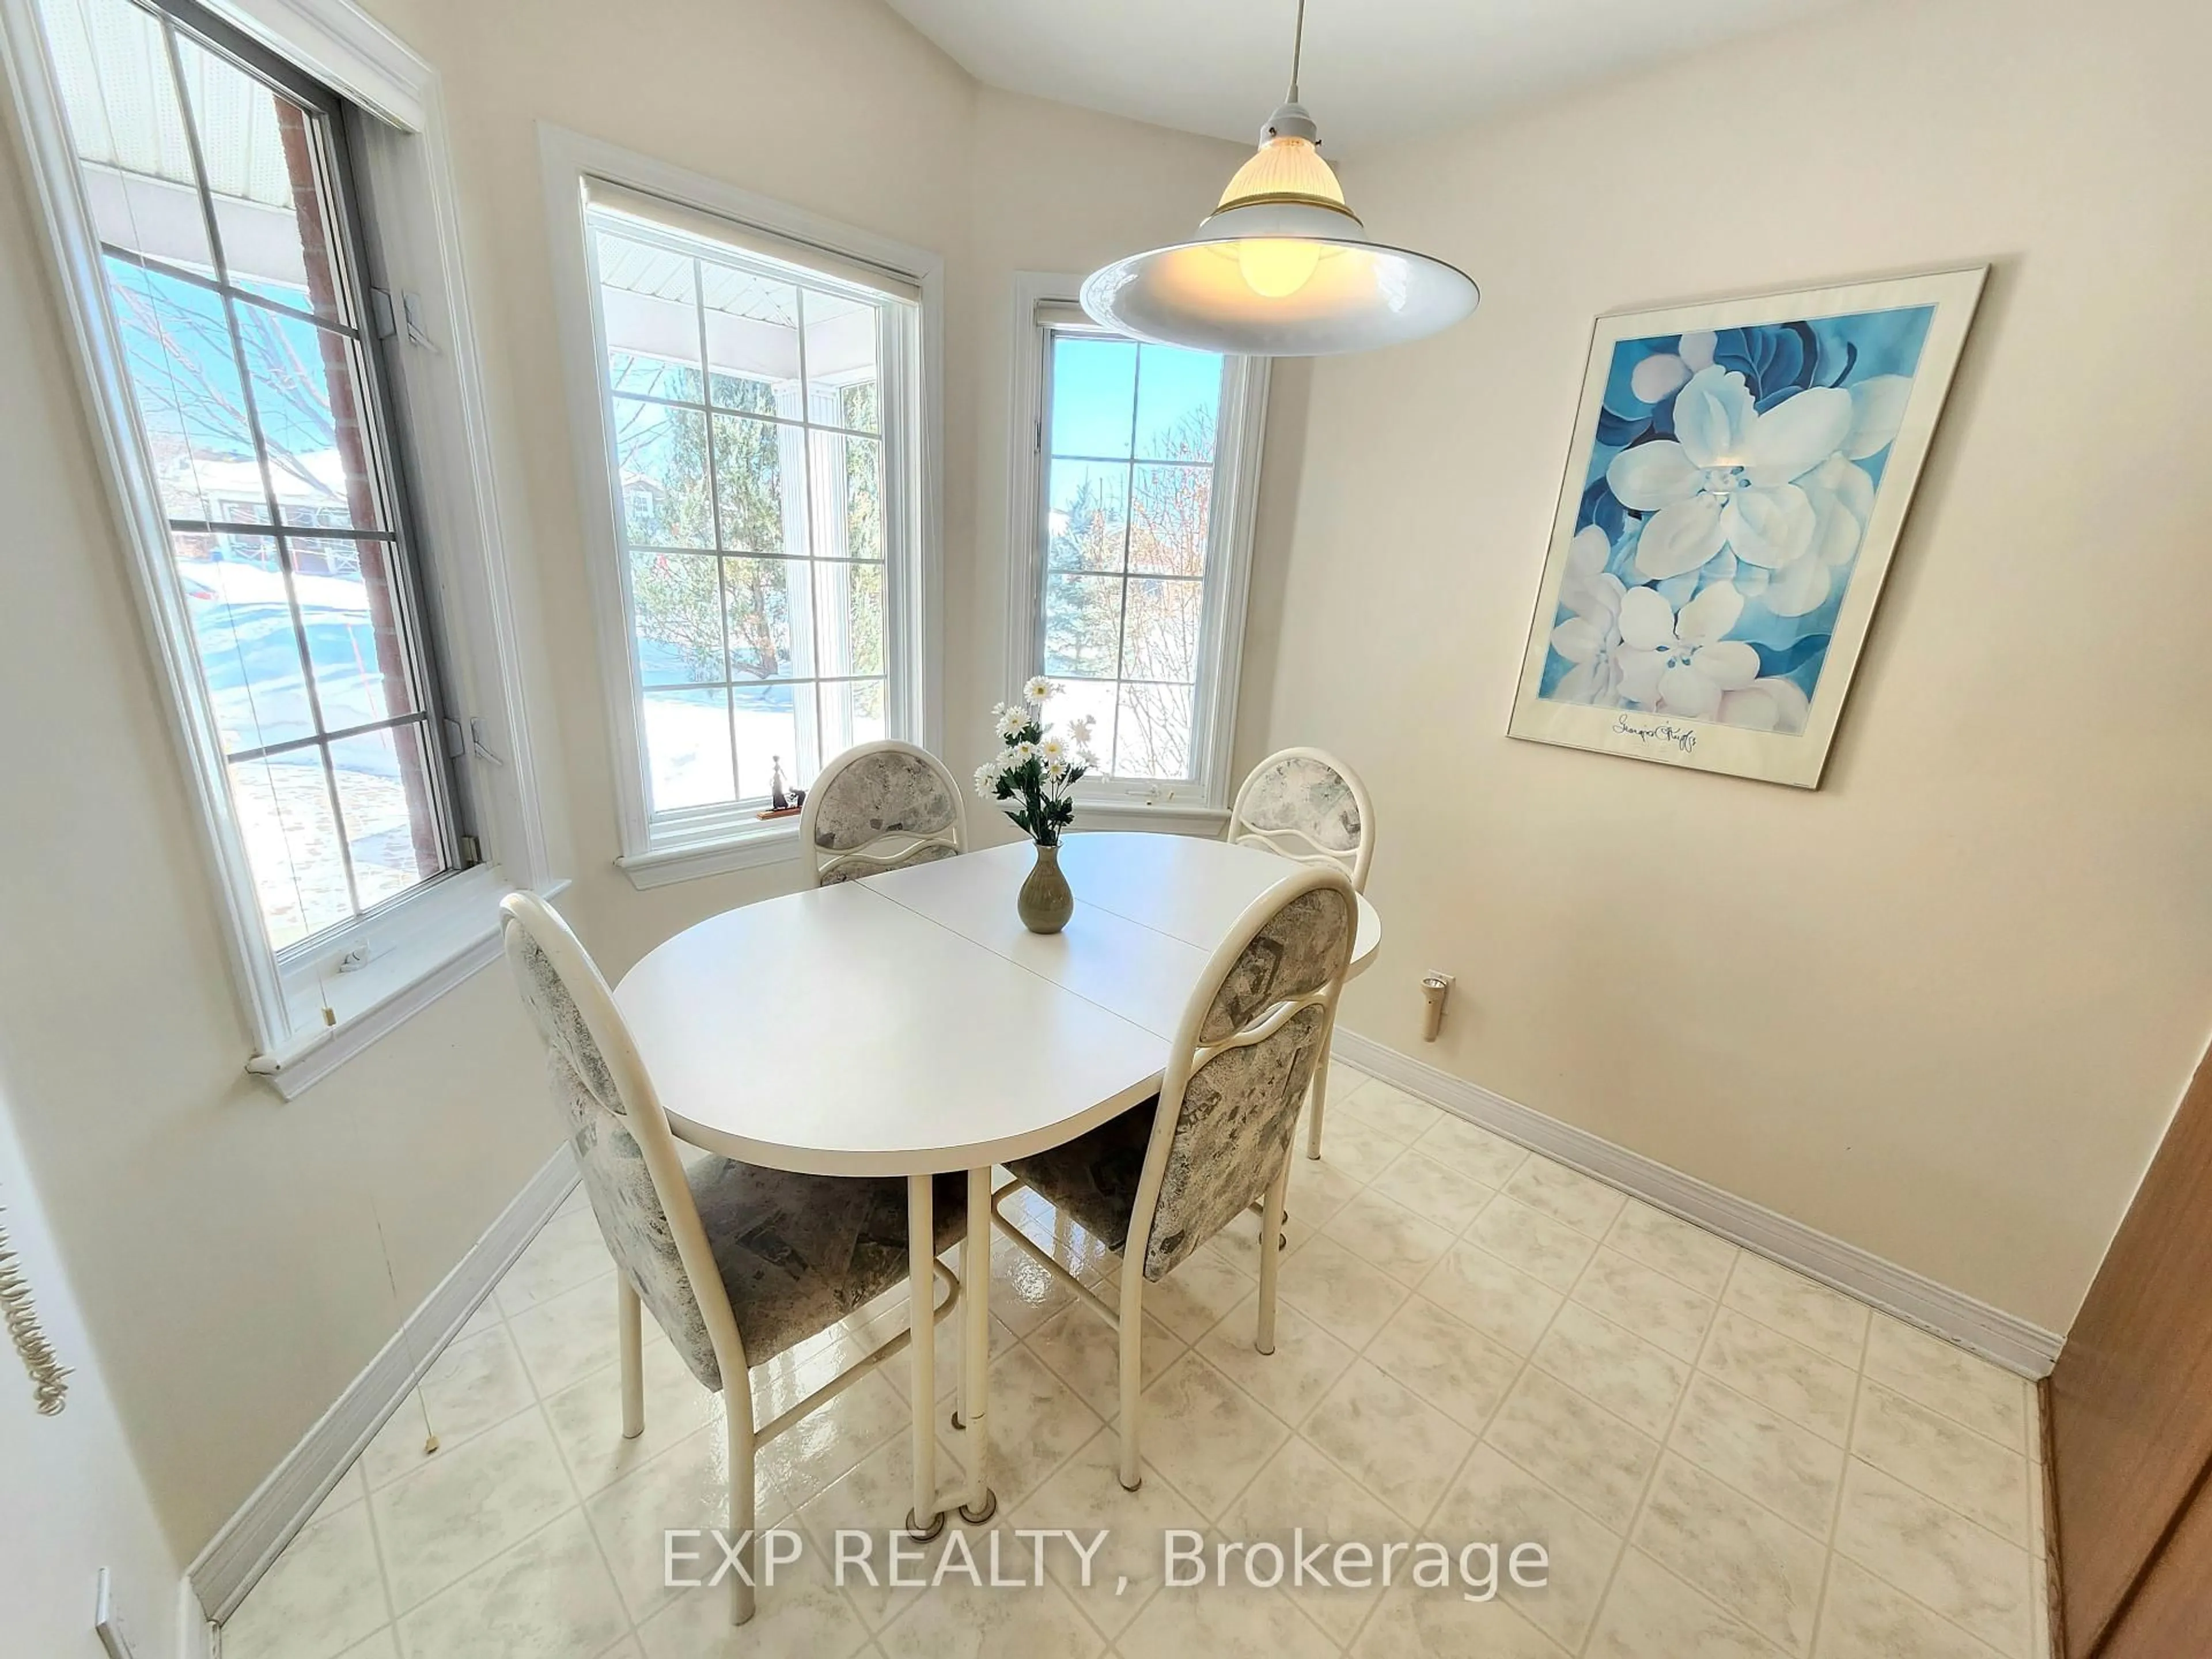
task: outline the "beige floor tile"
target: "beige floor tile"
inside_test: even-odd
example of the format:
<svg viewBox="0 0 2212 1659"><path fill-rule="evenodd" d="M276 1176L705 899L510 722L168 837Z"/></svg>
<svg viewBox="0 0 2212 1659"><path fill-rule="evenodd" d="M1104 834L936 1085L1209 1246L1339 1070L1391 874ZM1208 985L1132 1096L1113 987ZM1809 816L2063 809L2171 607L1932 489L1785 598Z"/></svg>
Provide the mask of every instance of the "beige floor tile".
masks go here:
<svg viewBox="0 0 2212 1659"><path fill-rule="evenodd" d="M222 1627L223 1650L230 1659L332 1659L372 1637L391 1620L368 1510L356 1503L303 1528L289 1544Z"/></svg>
<svg viewBox="0 0 2212 1659"><path fill-rule="evenodd" d="M1595 1239L1553 1216L1518 1202L1510 1191L1497 1197L1464 1231L1466 1240L1560 1291L1571 1290L1597 1247Z"/></svg>
<svg viewBox="0 0 2212 1659"><path fill-rule="evenodd" d="M540 1399L545 1398L617 1362L619 1353L617 1296L615 1276L611 1270L570 1290L551 1297L509 1316L506 1323Z"/></svg>
<svg viewBox="0 0 2212 1659"><path fill-rule="evenodd" d="M2029 1566L2026 1552L1856 1457L1847 1464L1844 1497L1835 1540L1835 1550L2013 1659L2022 1659L2030 1639Z"/></svg>
<svg viewBox="0 0 2212 1659"><path fill-rule="evenodd" d="M1601 1249L1573 1291L1573 1298L1614 1323L1629 1327L1679 1359L1696 1360L1716 1304L1670 1278L1608 1249Z"/></svg>
<svg viewBox="0 0 2212 1659"><path fill-rule="evenodd" d="M1092 1558L1085 1585L1083 1560L1074 1549L1054 1545L1046 1553L1046 1570L1109 1642L1123 1632L1160 1585L1164 1534L1169 1529L1203 1530L1206 1520L1152 1462L1140 1463L1141 1482L1136 1492L1126 1492L1119 1483L1119 1436L1110 1428L1093 1437L1013 1512L1009 1523L1016 1528L1069 1528L1082 1534L1085 1545L1102 1529L1109 1534Z"/></svg>
<svg viewBox="0 0 2212 1659"><path fill-rule="evenodd" d="M1409 1143L1404 1137L1389 1133L1365 1120L1347 1116L1325 1116L1321 1160L1361 1185L1370 1182L1397 1158ZM1303 1156L1302 1146L1293 1155Z"/></svg>
<svg viewBox="0 0 2212 1659"><path fill-rule="evenodd" d="M1037 1655L1052 1659L1089 1659L1103 1651L1105 1642L1048 1573L1042 1582L1018 1589L978 1588L963 1571L944 1575L927 1591L918 1594L879 1635L878 1644L890 1659L1031 1659ZM1031 1546L1003 1528L1000 1534L1002 1561L1028 1575L1034 1566ZM988 1576L988 1534L971 1529L964 1534L981 1571ZM943 1573L951 1540L948 1536L937 1556L932 1577ZM955 1565L964 1559L953 1551Z"/></svg>
<svg viewBox="0 0 2212 1659"><path fill-rule="evenodd" d="M1809 1279L1747 1251L1739 1254L1723 1303L1844 1364L1856 1368L1861 1361L1869 1317L1867 1308Z"/></svg>
<svg viewBox="0 0 2212 1659"><path fill-rule="evenodd" d="M501 1310L507 1318L611 1270L612 1263L596 1219L587 1208L556 1214L503 1274L494 1292Z"/></svg>
<svg viewBox="0 0 2212 1659"><path fill-rule="evenodd" d="M1233 1310L1197 1346L1198 1351L1233 1382L1287 1424L1298 1422L1352 1363L1355 1352L1278 1297L1275 1351L1263 1356L1255 1347L1259 1298L1255 1293Z"/></svg>
<svg viewBox="0 0 2212 1659"><path fill-rule="evenodd" d="M370 1486L381 1486L425 1465L425 1419L438 1438L441 1453L532 1407L537 1398L514 1344L503 1325L496 1325L474 1337L453 1342L428 1369L421 1383L422 1402L410 1396L398 1407L358 1460L358 1466Z"/></svg>
<svg viewBox="0 0 2212 1659"><path fill-rule="evenodd" d="M1762 1506L1671 1454L1663 1458L1631 1542L1724 1610L1794 1656L1809 1652L1826 1557L1820 1542Z"/></svg>
<svg viewBox="0 0 2212 1659"><path fill-rule="evenodd" d="M1566 1651L1502 1599L1469 1604L1456 1588L1428 1590L1401 1584L1389 1592L1349 1651L1357 1659L1566 1659Z"/></svg>
<svg viewBox="0 0 2212 1659"><path fill-rule="evenodd" d="M1146 1284L1143 1300L1147 1316L1158 1320L1185 1343L1196 1342L1253 1290L1257 1280L1237 1264L1229 1248L1218 1238L1209 1241L1160 1280Z"/></svg>
<svg viewBox="0 0 2212 1659"><path fill-rule="evenodd" d="M1118 1332L1089 1307L1078 1303L1054 1315L1032 1333L1025 1346L1102 1419L1111 1419L1119 1410ZM1142 1348L1142 1381L1150 1382L1185 1349L1186 1344L1147 1312Z"/></svg>
<svg viewBox="0 0 2212 1659"><path fill-rule="evenodd" d="M599 1371L546 1400L544 1409L556 1442L580 1492L589 1497L723 1417L722 1396L702 1388L671 1345L648 1345L643 1356L645 1427L636 1440L623 1438L618 1369Z"/></svg>
<svg viewBox="0 0 2212 1659"><path fill-rule="evenodd" d="M1506 1184L1504 1190L1518 1201L1571 1226L1593 1238L1603 1238L1622 1211L1626 1198L1619 1189L1533 1153Z"/></svg>
<svg viewBox="0 0 2212 1659"><path fill-rule="evenodd" d="M1998 1534L2025 1547L2029 1542L2028 1468L2025 1456L1982 1436L1942 1415L1870 1381L1863 1389L1852 1441L1853 1454L1961 1512Z"/></svg>
<svg viewBox="0 0 2212 1659"><path fill-rule="evenodd" d="M1532 1356L1534 1364L1647 1435L1656 1437L1664 1436L1691 1370L1689 1365L1571 1300L1561 1309Z"/></svg>
<svg viewBox="0 0 2212 1659"><path fill-rule="evenodd" d="M633 1621L641 1623L667 1605L676 1593L665 1585L665 1533L677 1529L729 1529L729 1454L725 1431L719 1424L695 1434L585 1502L585 1511ZM783 1522L790 1508L771 1481L756 1479L756 1527L763 1529Z"/></svg>
<svg viewBox="0 0 2212 1659"><path fill-rule="evenodd" d="M991 1316L1003 1322L1017 1336L1024 1336L1075 1299L1073 1292L1057 1280L1048 1270L1002 1237L994 1237L991 1252L991 1280L988 1296Z"/></svg>
<svg viewBox="0 0 2212 1659"><path fill-rule="evenodd" d="M1406 1286L1326 1236L1313 1239L1281 1264L1277 1291L1282 1303L1297 1310L1340 1340L1358 1348L1367 1341L1409 1294Z"/></svg>
<svg viewBox="0 0 2212 1659"><path fill-rule="evenodd" d="M1725 1305L1717 1313L1710 1338L1698 1362L1700 1369L1838 1446L1847 1441L1859 1381L1853 1370Z"/></svg>
<svg viewBox="0 0 2212 1659"><path fill-rule="evenodd" d="M1244 1583L1241 1559L1232 1559L1225 1588L1212 1581L1192 1588L1164 1588L1152 1596L1118 1645L1123 1654L1197 1656L1200 1659L1330 1659L1340 1651L1337 1644L1325 1634L1279 1589L1256 1589Z"/></svg>
<svg viewBox="0 0 2212 1659"><path fill-rule="evenodd" d="M1328 1223L1323 1231L1365 1261L1407 1285L1415 1284L1452 1242L1453 1234L1370 1189L1355 1197Z"/></svg>
<svg viewBox="0 0 2212 1659"><path fill-rule="evenodd" d="M1004 1508L1018 1504L1067 1458L1099 1431L1103 1419L1026 1346L1017 1346L992 1364L988 1423L990 1449L988 1482Z"/></svg>
<svg viewBox="0 0 2212 1659"><path fill-rule="evenodd" d="M834 1583L839 1529L871 1534L875 1583L855 1569L845 1574L843 1590L870 1630L878 1630L921 1592L888 1583L885 1533L900 1526L912 1505L912 1460L909 1437L900 1436L878 1449L802 1506L797 1518L807 1534L814 1560L829 1565ZM937 1478L940 1491L957 1488L963 1478L964 1468L955 1443L962 1437L940 1431L938 1437Z"/></svg>
<svg viewBox="0 0 2212 1659"><path fill-rule="evenodd" d="M1663 1273L1711 1298L1721 1296L1737 1253L1736 1245L1639 1200L1628 1200L1607 1235L1607 1243L1619 1252Z"/></svg>
<svg viewBox="0 0 2212 1659"><path fill-rule="evenodd" d="M543 1413L532 1411L481 1434L370 1496L393 1607L402 1617L428 1597L543 1527L577 1500Z"/></svg>
<svg viewBox="0 0 2212 1659"><path fill-rule="evenodd" d="M345 1650L339 1659L402 1659L396 1633L392 1627L387 1626L360 1644ZM622 1659L619 1655L610 1654L606 1659Z"/></svg>
<svg viewBox="0 0 2212 1659"><path fill-rule="evenodd" d="M872 1352L908 1328L907 1297L903 1288L878 1300L844 1322L847 1331L854 1340L856 1355ZM957 1310L951 1316L935 1322L935 1379L938 1398L950 1409L959 1384L964 1328L963 1310ZM912 1358L910 1348L887 1359L877 1373L904 1398L909 1396ZM988 1324L988 1358L994 1361L1017 1341L1015 1334L993 1311Z"/></svg>
<svg viewBox="0 0 2212 1659"><path fill-rule="evenodd" d="M865 1377L757 1449L758 1469L790 1504L796 1506L836 1480L887 1439L911 1434L912 1413L907 1401L879 1371Z"/></svg>
<svg viewBox="0 0 2212 1659"><path fill-rule="evenodd" d="M1949 1343L1885 1315L1875 1314L1869 1332L1864 1365L1868 1376L2015 1450L2040 1452L2039 1440L2030 1449L2027 1431L2032 1389L2021 1378Z"/></svg>
<svg viewBox="0 0 2212 1659"><path fill-rule="evenodd" d="M1588 1659L1780 1659L1782 1651L1634 1547L1625 1553L1587 1652Z"/></svg>
<svg viewBox="0 0 2212 1659"><path fill-rule="evenodd" d="M1322 1581L1299 1584L1294 1564L1320 1543L1358 1542L1374 1547L1407 1534L1403 1518L1301 1436L1294 1436L1267 1464L1224 1516L1220 1530L1224 1536L1249 1542L1267 1540L1282 1549L1294 1570L1285 1577L1284 1589L1326 1633L1340 1643L1350 1641L1383 1592L1377 1567L1352 1569L1355 1576L1375 1579L1364 1588L1337 1583L1328 1552L1315 1559Z"/></svg>
<svg viewBox="0 0 2212 1659"><path fill-rule="evenodd" d="M1839 1491L1844 1458L1842 1449L1702 1374L1692 1382L1668 1440L1670 1449L1739 1492L1762 1503L1819 1538L1827 1537Z"/></svg>
<svg viewBox="0 0 2212 1659"><path fill-rule="evenodd" d="M629 1620L582 1512L573 1510L433 1597L402 1619L398 1628L408 1659L594 1659L629 1632Z"/></svg>
<svg viewBox="0 0 2212 1659"><path fill-rule="evenodd" d="M502 1322L503 1314L495 1293L488 1293L454 1335L453 1341L459 1343L478 1334Z"/></svg>
<svg viewBox="0 0 2212 1659"><path fill-rule="evenodd" d="M1218 1516L1288 1437L1289 1430L1198 1352L1188 1352L1146 1391L1139 1443L1142 1458L1165 1471L1170 1482L1210 1519Z"/></svg>
<svg viewBox="0 0 2212 1659"><path fill-rule="evenodd" d="M1309 1229L1316 1231L1363 1188L1364 1182L1354 1179L1326 1162L1305 1158L1302 1142L1293 1152L1285 1206L1294 1223L1304 1223Z"/></svg>
<svg viewBox="0 0 2212 1659"><path fill-rule="evenodd" d="M309 1519L308 1524L327 1518L353 1504L363 1500L367 1492L367 1486L357 1458L355 1462L348 1466L337 1482L319 1503Z"/></svg>
<svg viewBox="0 0 2212 1659"><path fill-rule="evenodd" d="M1814 1659L1996 1659L1996 1651L1844 1558L1832 1559Z"/></svg>
<svg viewBox="0 0 2212 1659"><path fill-rule="evenodd" d="M849 1601L818 1562L779 1569L775 1584L757 1586L755 1619L741 1628L730 1624L731 1591L726 1586L684 1589L638 1631L646 1659L848 1659L868 1645L870 1635Z"/></svg>
<svg viewBox="0 0 2212 1659"><path fill-rule="evenodd" d="M1475 1124L1449 1115L1444 1115L1415 1143L1422 1152L1449 1169L1491 1188L1503 1188L1530 1155L1523 1148Z"/></svg>
<svg viewBox="0 0 2212 1659"><path fill-rule="evenodd" d="M1401 1142L1411 1143L1435 1125L1442 1115L1435 1107L1378 1079L1362 1083L1357 1089L1343 1095L1331 1091L1326 1112L1343 1112L1369 1123ZM1328 1120L1325 1114L1324 1133Z"/></svg>
<svg viewBox="0 0 2212 1659"><path fill-rule="evenodd" d="M1522 1589L1504 1575L1498 1597L1559 1644L1578 1653L1589 1635L1619 1554L1621 1540L1563 1496L1486 1444L1477 1446L1426 1529L1430 1537L1493 1542L1505 1559L1514 1546L1528 1542L1543 1545L1548 1559L1547 1580L1543 1589ZM1471 1644L1464 1650L1479 1653L1487 1650Z"/></svg>
<svg viewBox="0 0 2212 1659"><path fill-rule="evenodd" d="M1437 1304L1451 1315L1517 1353L1527 1354L1534 1349L1565 1299L1561 1293L1464 1240L1449 1250L1418 1287L1419 1294Z"/></svg>
<svg viewBox="0 0 2212 1659"><path fill-rule="evenodd" d="M1402 1305L1369 1344L1364 1358L1465 1428L1479 1434L1504 1399L1522 1366L1522 1357L1449 1315L1426 1297L1417 1295Z"/></svg>
<svg viewBox="0 0 2212 1659"><path fill-rule="evenodd" d="M1484 1434L1485 1442L1582 1507L1612 1530L1625 1533L1634 1518L1638 1504L1659 1452L1658 1442L1599 1407L1548 1374L1532 1367L1525 1371Z"/></svg>
<svg viewBox="0 0 2212 1659"><path fill-rule="evenodd" d="M1443 1494L1474 1440L1472 1433L1364 1359L1358 1359L1314 1409L1301 1427L1305 1437L1414 1527L1424 1522Z"/></svg>
<svg viewBox="0 0 2212 1659"><path fill-rule="evenodd" d="M1450 1232L1458 1233L1476 1218L1497 1190L1444 1166L1417 1145L1399 1157L1370 1182L1370 1190Z"/></svg>

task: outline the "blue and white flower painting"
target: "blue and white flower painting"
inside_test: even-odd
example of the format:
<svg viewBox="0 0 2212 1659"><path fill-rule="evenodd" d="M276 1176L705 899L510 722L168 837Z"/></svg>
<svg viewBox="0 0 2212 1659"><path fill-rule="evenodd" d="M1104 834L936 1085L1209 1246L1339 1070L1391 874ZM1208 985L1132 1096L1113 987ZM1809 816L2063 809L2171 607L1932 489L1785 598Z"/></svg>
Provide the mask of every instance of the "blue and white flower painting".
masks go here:
<svg viewBox="0 0 2212 1659"><path fill-rule="evenodd" d="M1917 373L1936 307L1917 305L1848 315L1620 340L1613 349L1538 692L1545 699L1792 735L1802 732Z"/></svg>

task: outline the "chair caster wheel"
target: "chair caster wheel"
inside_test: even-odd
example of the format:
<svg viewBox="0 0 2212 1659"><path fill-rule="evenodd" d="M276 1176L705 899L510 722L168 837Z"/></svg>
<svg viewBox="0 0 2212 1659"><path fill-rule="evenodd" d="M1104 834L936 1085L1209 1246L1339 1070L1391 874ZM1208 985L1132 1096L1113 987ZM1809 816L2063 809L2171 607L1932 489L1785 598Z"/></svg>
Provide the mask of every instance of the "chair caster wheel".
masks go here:
<svg viewBox="0 0 2212 1659"><path fill-rule="evenodd" d="M984 1503L980 1511L971 1510L969 1505L963 1504L959 1506L959 1514L963 1522L972 1525L980 1525L991 1520L998 1509L998 1500L994 1491L987 1491Z"/></svg>
<svg viewBox="0 0 2212 1659"><path fill-rule="evenodd" d="M909 1536L919 1541L926 1542L934 1539L945 1529L946 1518L945 1513L940 1512L934 1516L926 1528L917 1526L915 1511L910 1508L906 1519L906 1529Z"/></svg>
<svg viewBox="0 0 2212 1659"><path fill-rule="evenodd" d="M1123 1490L1133 1492L1138 1491L1141 1487L1142 1482L1141 1474L1135 1482L1121 1481L1117 1474L1117 1483L1121 1485Z"/></svg>

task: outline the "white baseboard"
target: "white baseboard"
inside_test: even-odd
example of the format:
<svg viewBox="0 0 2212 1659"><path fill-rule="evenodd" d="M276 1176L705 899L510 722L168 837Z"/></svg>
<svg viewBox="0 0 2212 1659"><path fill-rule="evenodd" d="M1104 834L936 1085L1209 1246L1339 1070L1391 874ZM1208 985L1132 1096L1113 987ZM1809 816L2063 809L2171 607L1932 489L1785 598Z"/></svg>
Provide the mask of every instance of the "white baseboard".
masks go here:
<svg viewBox="0 0 2212 1659"><path fill-rule="evenodd" d="M573 1157L564 1143L308 1432L218 1532L186 1571L187 1586L208 1620L221 1624L294 1536L575 1185L578 1177ZM205 1651L186 1647L188 1656Z"/></svg>
<svg viewBox="0 0 2212 1659"><path fill-rule="evenodd" d="M1341 1027L1333 1039L1334 1058L1436 1105L1964 1347L2031 1380L2050 1375L2063 1338L1840 1240Z"/></svg>
<svg viewBox="0 0 2212 1659"><path fill-rule="evenodd" d="M216 1627L201 1605L189 1575L179 1581L176 1613L178 1636L176 1650L178 1659L216 1659L215 1634Z"/></svg>

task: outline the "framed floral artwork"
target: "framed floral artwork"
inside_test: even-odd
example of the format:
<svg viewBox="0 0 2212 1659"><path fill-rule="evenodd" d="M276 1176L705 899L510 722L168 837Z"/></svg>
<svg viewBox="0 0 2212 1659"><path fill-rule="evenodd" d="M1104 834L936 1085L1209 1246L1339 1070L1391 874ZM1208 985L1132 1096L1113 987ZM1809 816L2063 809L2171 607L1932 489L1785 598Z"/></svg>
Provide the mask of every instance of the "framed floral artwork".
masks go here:
<svg viewBox="0 0 2212 1659"><path fill-rule="evenodd" d="M1508 731L1514 736L1807 787L1817 787L1865 633L1987 273L1980 267L1599 318L1534 617Z"/></svg>

